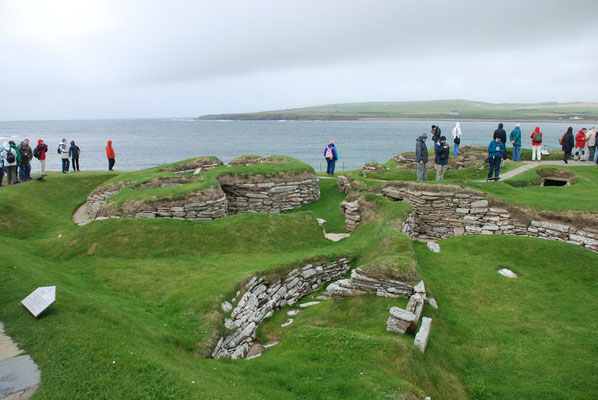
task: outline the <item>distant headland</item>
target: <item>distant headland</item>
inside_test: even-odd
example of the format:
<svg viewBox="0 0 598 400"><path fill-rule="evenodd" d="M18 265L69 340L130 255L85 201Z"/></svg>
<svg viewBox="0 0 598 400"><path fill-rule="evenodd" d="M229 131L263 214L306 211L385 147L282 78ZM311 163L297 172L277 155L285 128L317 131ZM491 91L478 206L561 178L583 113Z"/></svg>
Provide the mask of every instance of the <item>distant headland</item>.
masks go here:
<svg viewBox="0 0 598 400"><path fill-rule="evenodd" d="M470 120L557 121L598 121L598 103L590 102L558 103L554 102L536 103L504 103L500 104L462 100L440 100L436 101L376 102L333 104L300 108L249 113L200 115L199 120L378 120L420 120L425 119L438 120L449 119Z"/></svg>

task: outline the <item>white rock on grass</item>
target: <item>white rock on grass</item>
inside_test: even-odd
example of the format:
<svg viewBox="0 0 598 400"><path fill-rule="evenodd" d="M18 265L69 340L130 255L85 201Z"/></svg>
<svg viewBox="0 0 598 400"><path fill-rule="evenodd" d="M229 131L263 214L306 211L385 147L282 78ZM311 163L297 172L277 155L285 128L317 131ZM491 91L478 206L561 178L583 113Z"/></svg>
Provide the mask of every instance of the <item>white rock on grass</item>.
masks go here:
<svg viewBox="0 0 598 400"><path fill-rule="evenodd" d="M414 342L414 344L423 354L427 346L431 328L432 319L427 317L423 317L420 329L416 335Z"/></svg>
<svg viewBox="0 0 598 400"><path fill-rule="evenodd" d="M222 304L221 302L221 307L224 312L228 312L232 310L232 306L230 302L226 301L225 300Z"/></svg>
<svg viewBox="0 0 598 400"><path fill-rule="evenodd" d="M285 327L290 325L292 324L294 320L291 318L289 319L285 322L282 325L281 323L281 327Z"/></svg>
<svg viewBox="0 0 598 400"><path fill-rule="evenodd" d="M320 303L320 301L312 301L314 302L309 302L298 305L303 308L312 307L310 306L316 305Z"/></svg>
<svg viewBox="0 0 598 400"><path fill-rule="evenodd" d="M431 297L428 297L427 300L430 306L435 309L438 309L438 305L435 299Z"/></svg>
<svg viewBox="0 0 598 400"><path fill-rule="evenodd" d="M440 251L440 247L437 243L433 242L427 242L427 248L431 251L435 253L439 253Z"/></svg>
<svg viewBox="0 0 598 400"><path fill-rule="evenodd" d="M302 311L298 309L294 309L289 311L288 310L287 315L291 316L295 316L301 312Z"/></svg>
<svg viewBox="0 0 598 400"><path fill-rule="evenodd" d="M326 223L326 220L320 218L316 218L319 225L319 226L323 228Z"/></svg>
<svg viewBox="0 0 598 400"><path fill-rule="evenodd" d="M503 268L498 271L499 274L506 277L511 278L518 278L518 275L509 269Z"/></svg>

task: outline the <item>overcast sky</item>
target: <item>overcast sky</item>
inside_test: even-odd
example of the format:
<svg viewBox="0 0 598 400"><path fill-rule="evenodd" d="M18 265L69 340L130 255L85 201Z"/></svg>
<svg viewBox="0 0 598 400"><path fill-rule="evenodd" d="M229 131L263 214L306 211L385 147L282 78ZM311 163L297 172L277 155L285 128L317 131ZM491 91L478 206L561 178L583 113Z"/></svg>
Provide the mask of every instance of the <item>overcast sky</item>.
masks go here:
<svg viewBox="0 0 598 400"><path fill-rule="evenodd" d="M494 102L598 101L598 0L503 0L499 1L393 0L167 0L0 0L0 120L154 117L193 117L209 113L248 112L344 102L464 99Z"/></svg>

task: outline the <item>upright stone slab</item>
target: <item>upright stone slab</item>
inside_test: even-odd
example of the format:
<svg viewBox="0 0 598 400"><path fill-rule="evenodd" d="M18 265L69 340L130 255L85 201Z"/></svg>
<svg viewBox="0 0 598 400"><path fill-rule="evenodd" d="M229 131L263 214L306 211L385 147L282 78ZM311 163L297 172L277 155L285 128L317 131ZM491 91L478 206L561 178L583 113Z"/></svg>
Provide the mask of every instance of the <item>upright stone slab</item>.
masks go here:
<svg viewBox="0 0 598 400"><path fill-rule="evenodd" d="M423 317L421 327L418 333L417 333L414 341L414 345L423 353L424 353L427 346L431 328L432 319L427 317Z"/></svg>
<svg viewBox="0 0 598 400"><path fill-rule="evenodd" d="M391 307L390 312L390 316L387 321L387 331L402 334L406 333L410 326L417 323L417 319L416 315L406 310L402 309L398 307Z"/></svg>

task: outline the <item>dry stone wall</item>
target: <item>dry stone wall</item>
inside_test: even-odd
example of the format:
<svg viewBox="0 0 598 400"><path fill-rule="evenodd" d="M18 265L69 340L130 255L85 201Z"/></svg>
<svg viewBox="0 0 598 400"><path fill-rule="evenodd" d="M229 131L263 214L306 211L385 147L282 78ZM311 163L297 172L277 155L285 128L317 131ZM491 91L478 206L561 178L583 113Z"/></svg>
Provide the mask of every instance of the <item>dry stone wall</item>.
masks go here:
<svg viewBox="0 0 598 400"><path fill-rule="evenodd" d="M350 269L350 260L342 258L330 263L313 263L291 271L284 277L273 283L266 282L264 277L253 277L245 286L245 292L239 300L237 305L232 310L232 306L236 301L239 294L230 302L224 302L222 306L224 312L232 311L225 321L226 328L235 331L220 339L212 354L212 358L231 358L236 359L245 357L256 340L255 334L260 322L269 317L277 310L285 306L294 304L301 298L321 288L325 283L338 279L347 274Z"/></svg>
<svg viewBox="0 0 598 400"><path fill-rule="evenodd" d="M228 214L237 214L262 212L277 213L294 209L302 205L311 203L319 199L320 195L317 176L312 178L296 181L282 182L278 183L274 182L222 184L222 188L226 194L228 203Z"/></svg>
<svg viewBox="0 0 598 400"><path fill-rule="evenodd" d="M150 203L139 204L134 210L128 209L121 212L106 206L107 200L126 185L126 183L101 188L93 192L88 199L88 212L91 219L113 217L154 218L158 217L206 221L224 217L233 214L266 212L271 213L278 213L296 208L315 201L319 199L320 195L317 176L312 178L279 182L269 181L257 183L247 182L222 183L216 194L211 192L207 197L199 193L178 201L171 201L155 206Z"/></svg>
<svg viewBox="0 0 598 400"><path fill-rule="evenodd" d="M529 222L519 220L507 208L490 206L486 193L463 188L447 186L436 186L434 191L424 189L422 185L401 183L403 184L389 184L382 188L382 194L392 200L404 200L410 202L413 212L403 224L403 232L414 238L427 239L439 239L456 236L480 234L504 234L543 238L572 243L598 252L598 229L577 227L571 224L557 223L540 219L533 219ZM353 230L357 222L361 220L358 200L340 205L346 216L347 228Z"/></svg>
<svg viewBox="0 0 598 400"><path fill-rule="evenodd" d="M334 298L339 298L364 294L367 293L375 294L378 296L395 298L400 297L408 298L413 295L414 291L413 287L407 283L393 279L380 279L370 275L359 267L351 271L351 277L347 279L338 280L327 287L326 291Z"/></svg>

